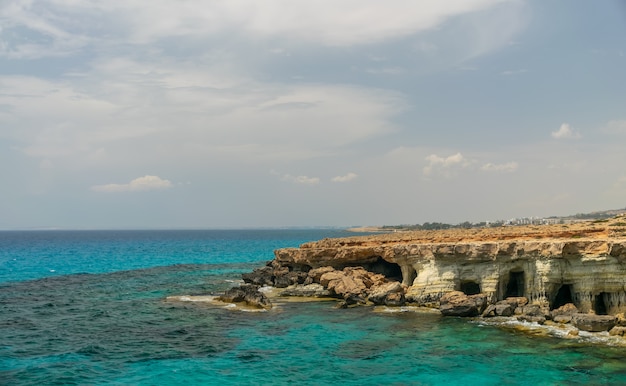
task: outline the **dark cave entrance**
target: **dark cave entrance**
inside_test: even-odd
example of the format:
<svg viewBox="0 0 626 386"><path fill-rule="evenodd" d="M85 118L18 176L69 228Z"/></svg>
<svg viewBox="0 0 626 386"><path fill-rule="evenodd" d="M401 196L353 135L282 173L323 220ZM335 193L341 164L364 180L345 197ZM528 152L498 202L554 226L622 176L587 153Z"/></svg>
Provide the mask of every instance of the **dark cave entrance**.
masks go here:
<svg viewBox="0 0 626 386"><path fill-rule="evenodd" d="M385 260L381 257L377 257L379 258L374 262L369 264L364 264L362 267L371 272L378 273L384 275L388 279L402 282L402 271L399 265L394 263L389 262Z"/></svg>
<svg viewBox="0 0 626 386"><path fill-rule="evenodd" d="M556 294L553 301L551 309L556 309L564 305L569 303L573 303L572 286L568 284L564 285L561 285Z"/></svg>
<svg viewBox="0 0 626 386"><path fill-rule="evenodd" d="M524 296L525 282L525 278L524 271L509 271L509 280L507 284L505 294L505 298L512 297L519 297Z"/></svg>
<svg viewBox="0 0 626 386"><path fill-rule="evenodd" d="M460 286L460 291L467 295L475 295L481 293L480 286L477 282L471 281L461 281Z"/></svg>
<svg viewBox="0 0 626 386"><path fill-rule="evenodd" d="M608 314L608 310L607 303L609 293L603 292L595 296L594 306L594 310L597 316L598 315L606 315Z"/></svg>

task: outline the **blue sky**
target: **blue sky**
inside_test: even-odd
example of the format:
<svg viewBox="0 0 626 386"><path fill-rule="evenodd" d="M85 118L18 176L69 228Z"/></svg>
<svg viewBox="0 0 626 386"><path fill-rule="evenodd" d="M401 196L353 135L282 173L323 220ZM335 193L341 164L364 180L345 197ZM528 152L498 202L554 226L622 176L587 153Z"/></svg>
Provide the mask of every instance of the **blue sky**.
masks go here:
<svg viewBox="0 0 626 386"><path fill-rule="evenodd" d="M626 207L626 4L622 1L579 1L465 0L433 1L305 0L151 1L5 0L0 7L0 229L51 227L78 228L338 226L498 220L515 217L560 215Z"/></svg>

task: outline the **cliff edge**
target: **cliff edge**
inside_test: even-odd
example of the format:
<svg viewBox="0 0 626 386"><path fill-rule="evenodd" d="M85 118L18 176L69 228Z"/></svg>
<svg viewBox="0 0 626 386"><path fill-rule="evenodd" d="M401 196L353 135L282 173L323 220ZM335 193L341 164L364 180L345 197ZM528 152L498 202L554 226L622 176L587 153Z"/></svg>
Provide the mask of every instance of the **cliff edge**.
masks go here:
<svg viewBox="0 0 626 386"><path fill-rule="evenodd" d="M384 304L402 304L406 302L422 305L439 306L442 296L457 290L469 296L481 294L488 304L495 304L508 298L524 297L531 303L552 310L572 302L581 313L616 314L626 312L626 215L610 219L557 225L517 226L475 229L454 229L435 231L416 231L323 240L303 244L298 248L288 248L275 250L275 259L263 268L244 276L245 281L259 285L273 285L277 287L320 285L330 294L344 299L350 303L380 300Z"/></svg>

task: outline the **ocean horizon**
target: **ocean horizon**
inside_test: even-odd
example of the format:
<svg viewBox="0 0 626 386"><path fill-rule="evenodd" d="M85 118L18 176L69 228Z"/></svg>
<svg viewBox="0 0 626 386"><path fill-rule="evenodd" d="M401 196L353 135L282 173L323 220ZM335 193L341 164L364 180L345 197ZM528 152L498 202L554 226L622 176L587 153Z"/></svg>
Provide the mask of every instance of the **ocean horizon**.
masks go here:
<svg viewBox="0 0 626 386"><path fill-rule="evenodd" d="M74 230L0 230L0 385L57 385L266 384L297 384L414 385L549 385L626 384L625 347L612 344L608 336L585 334L573 339L562 338L556 330L547 332L527 323L489 324L477 319L443 318L436 313L409 308L363 307L336 310L332 302L278 302L271 311L249 313L232 307L165 300L169 296L218 294L241 282L241 274L257 268L273 258L273 250L330 237L354 236L344 228L301 228Z"/></svg>

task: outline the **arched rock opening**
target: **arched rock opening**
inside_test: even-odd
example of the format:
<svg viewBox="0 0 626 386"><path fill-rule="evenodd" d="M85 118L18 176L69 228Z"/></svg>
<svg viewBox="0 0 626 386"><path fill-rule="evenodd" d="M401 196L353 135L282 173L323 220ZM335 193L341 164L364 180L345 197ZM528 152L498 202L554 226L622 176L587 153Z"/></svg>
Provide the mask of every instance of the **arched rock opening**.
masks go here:
<svg viewBox="0 0 626 386"><path fill-rule="evenodd" d="M477 282L467 280L469 281L461 281L460 286L460 291L461 291L467 295L472 295L479 294L481 291L480 286Z"/></svg>
<svg viewBox="0 0 626 386"><path fill-rule="evenodd" d="M558 290L553 299L550 309L556 309L564 305L569 303L573 303L572 288L571 284L565 284L560 286Z"/></svg>
<svg viewBox="0 0 626 386"><path fill-rule="evenodd" d="M504 298L511 297L519 297L524 296L525 282L525 278L524 271L510 271L508 281L506 287L505 294Z"/></svg>
<svg viewBox="0 0 626 386"><path fill-rule="evenodd" d="M385 260L381 257L379 257L375 262L363 265L363 268L371 272L382 274L390 280L400 281L401 283L403 277L401 268L398 264L392 263Z"/></svg>
<svg viewBox="0 0 626 386"><path fill-rule="evenodd" d="M596 314L597 315L607 315L608 313L608 309L607 302L609 294L610 293L602 292L595 296L594 305L594 310Z"/></svg>

